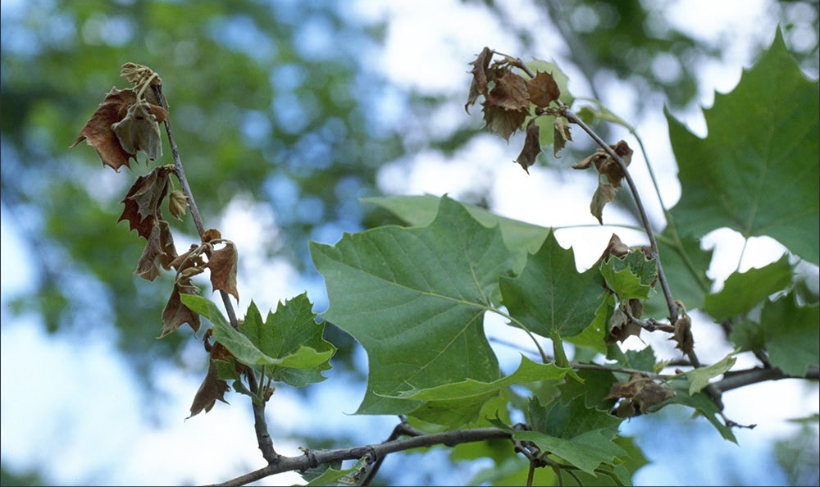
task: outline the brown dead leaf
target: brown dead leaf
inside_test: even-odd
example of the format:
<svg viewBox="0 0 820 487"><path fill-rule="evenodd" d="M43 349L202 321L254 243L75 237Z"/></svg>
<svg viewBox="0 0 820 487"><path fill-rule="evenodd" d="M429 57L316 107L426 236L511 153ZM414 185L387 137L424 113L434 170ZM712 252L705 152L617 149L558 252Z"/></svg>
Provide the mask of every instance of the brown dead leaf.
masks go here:
<svg viewBox="0 0 820 487"><path fill-rule="evenodd" d="M560 159L559 152L564 149L567 141L572 141L570 128L563 117L556 117L553 122L554 134L554 140L553 144L554 150L554 157Z"/></svg>
<svg viewBox="0 0 820 487"><path fill-rule="evenodd" d="M593 196L590 206L590 211L596 218L602 225L602 211L605 205L613 201L616 192L616 188L610 184L600 182Z"/></svg>
<svg viewBox="0 0 820 487"><path fill-rule="evenodd" d="M613 233L607 246L600 259L606 262L609 260L610 256L614 256L618 258L624 258L628 254L629 250L628 246L622 242L617 234Z"/></svg>
<svg viewBox="0 0 820 487"><path fill-rule="evenodd" d="M641 330L640 326L632 322L623 310L619 306L614 312L608 323L608 333L606 341L608 345L613 344L618 341L622 342L630 336L634 335L639 337Z"/></svg>
<svg viewBox="0 0 820 487"><path fill-rule="evenodd" d="M502 108L489 106L485 103L483 109L485 124L490 131L499 135L508 141L510 136L518 130L524 122L529 114L529 109L513 110L506 110Z"/></svg>
<svg viewBox="0 0 820 487"><path fill-rule="evenodd" d="M125 117L120 121L110 126L118 138L123 149L130 154L135 154L140 151L144 153L152 161L162 156L162 148L161 135L157 118L150 110L148 102L142 101L130 106Z"/></svg>
<svg viewBox="0 0 820 487"><path fill-rule="evenodd" d="M689 354L693 352L694 340L691 330L691 320L687 313L683 313L681 317L677 319L674 325L675 330L672 339L677 342L676 348L680 349L685 354Z"/></svg>
<svg viewBox="0 0 820 487"><path fill-rule="evenodd" d="M236 278L238 255L235 245L231 242L225 242L225 247L218 250L214 250L207 264L203 267L211 269L211 280L214 291L221 290L233 295L238 303L239 299L238 291L236 287Z"/></svg>
<svg viewBox="0 0 820 487"><path fill-rule="evenodd" d="M487 94L485 104L494 107L502 108L509 111L518 111L524 109L528 111L530 103L529 96L526 83L522 77L512 72L508 72L503 76L496 80L494 88Z"/></svg>
<svg viewBox="0 0 820 487"><path fill-rule="evenodd" d="M541 151L540 140L540 127L535 123L535 119L531 119L527 126L525 142L521 152L515 162L516 162L529 174L528 168L534 164L538 155Z"/></svg>
<svg viewBox="0 0 820 487"><path fill-rule="evenodd" d="M653 381L648 381L633 401L639 405L641 413L646 413L649 408L662 403L676 396L676 392L666 385L659 384Z"/></svg>
<svg viewBox="0 0 820 487"><path fill-rule="evenodd" d="M552 102L556 100L560 97L560 90L552 74L543 71L537 73L535 77L526 81L527 90L529 95L529 101L540 107L546 107Z"/></svg>
<svg viewBox="0 0 820 487"><path fill-rule="evenodd" d="M218 378L217 369L213 355L212 354L207 374L196 394L190 409L190 415L187 419L196 415L203 411L208 412L212 409L217 400L227 403L224 398L224 393L228 391L230 388L226 381Z"/></svg>
<svg viewBox="0 0 820 487"><path fill-rule="evenodd" d="M207 243L212 241L221 239L221 231L212 228L205 231L201 237L202 243Z"/></svg>
<svg viewBox="0 0 820 487"><path fill-rule="evenodd" d="M177 256L170 227L166 221L162 220L156 220L157 223L154 227L139 260L135 274L152 282L159 275L161 266L167 270L170 269L170 265Z"/></svg>
<svg viewBox="0 0 820 487"><path fill-rule="evenodd" d="M161 220L162 218L160 207L162 200L168 192L169 184L169 175L172 169L168 166L159 166L147 175L139 177L130 188L123 202L125 207L118 221L125 220L129 222L131 231L136 229L143 238L149 239L154 226L154 219Z"/></svg>
<svg viewBox="0 0 820 487"><path fill-rule="evenodd" d="M180 190L175 190L170 193L169 198L169 210L172 216L180 220L186 213L188 197Z"/></svg>
<svg viewBox="0 0 820 487"><path fill-rule="evenodd" d="M470 71L473 76L467 102L465 105L465 111L469 112L469 107L474 104L479 95L487 96L488 80L486 71L492 57L492 51L486 46L475 60L469 63L474 68Z"/></svg>
<svg viewBox="0 0 820 487"><path fill-rule="evenodd" d="M179 279L175 284L171 295L162 315L163 323L163 329L161 335L157 338L162 338L176 330L187 322L195 332L199 329L201 323L199 315L183 305L180 298L180 294L190 294L194 295L199 294L200 290L192 284L189 278L187 279Z"/></svg>

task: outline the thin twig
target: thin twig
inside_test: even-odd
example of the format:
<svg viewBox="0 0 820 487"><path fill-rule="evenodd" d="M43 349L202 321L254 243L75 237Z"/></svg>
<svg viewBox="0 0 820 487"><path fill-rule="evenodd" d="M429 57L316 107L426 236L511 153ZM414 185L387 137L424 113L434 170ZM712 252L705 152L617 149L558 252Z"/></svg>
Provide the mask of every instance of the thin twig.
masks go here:
<svg viewBox="0 0 820 487"><path fill-rule="evenodd" d="M276 474L290 471L305 470L310 468L311 464L323 464L347 460L356 460L368 454L374 454L379 458L395 452L438 445L454 446L459 444L496 439L510 439L513 433L508 430L492 427L471 429L456 430L439 433L433 433L388 441L384 443L330 450L310 450L310 455L306 454L293 457L280 456L278 461L267 466L217 485L243 485Z"/></svg>
<svg viewBox="0 0 820 487"><path fill-rule="evenodd" d="M170 123L170 119L166 117L164 124L174 160L174 171L178 178L188 201L192 217L200 238L204 235L205 229L201 215L195 202L194 196L186 177ZM270 464L275 463L280 457L275 451L267 426L265 417L264 402L258 404L252 402L255 423L254 425L259 448L262 452L263 457ZM238 329L238 320L229 296L223 289L219 291L230 322L234 329ZM167 112L169 107L162 91L162 83L150 85L162 108ZM254 370L248 367L247 376L251 392L255 394L258 392Z"/></svg>

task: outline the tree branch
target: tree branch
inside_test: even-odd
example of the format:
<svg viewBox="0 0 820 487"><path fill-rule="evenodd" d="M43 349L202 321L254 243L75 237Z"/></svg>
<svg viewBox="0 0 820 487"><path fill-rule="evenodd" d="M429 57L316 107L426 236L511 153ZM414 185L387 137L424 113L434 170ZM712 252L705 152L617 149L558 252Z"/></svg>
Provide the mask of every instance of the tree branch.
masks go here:
<svg viewBox="0 0 820 487"><path fill-rule="evenodd" d="M407 438L391 440L383 443L331 450L306 450L304 455L293 457L280 456L277 461L257 470L217 485L243 485L279 473L298 470L306 470L317 465L345 460L355 460L363 457L368 454L375 454L378 458L382 458L388 454L412 449L440 445L445 445L450 447L460 444L495 439L509 439L513 436L510 431L493 427L485 427L436 433L424 434Z"/></svg>
<svg viewBox="0 0 820 487"><path fill-rule="evenodd" d="M166 118L164 124L174 160L174 171L180 181L183 191L187 198L193 220L200 237L204 235L205 229L201 215L195 202L194 196L186 177L170 123L170 119ZM254 425L259 448L262 452L263 457L269 464L275 462L280 456L275 452L272 441L267 429L264 407L264 403L259 404L253 403ZM234 329L238 329L238 321L228 293L220 289L220 294L230 322ZM162 83L150 85L162 108L167 112L169 107L162 91ZM256 393L257 389L255 374L252 368L248 368L247 376L251 392Z"/></svg>
<svg viewBox="0 0 820 487"><path fill-rule="evenodd" d="M756 368L732 372L726 372L723 379L712 384L718 390L722 392L766 381L774 381L784 379L809 379L818 380L820 377L820 369L815 366L809 366L807 372L804 376L798 376L787 374L776 368Z"/></svg>

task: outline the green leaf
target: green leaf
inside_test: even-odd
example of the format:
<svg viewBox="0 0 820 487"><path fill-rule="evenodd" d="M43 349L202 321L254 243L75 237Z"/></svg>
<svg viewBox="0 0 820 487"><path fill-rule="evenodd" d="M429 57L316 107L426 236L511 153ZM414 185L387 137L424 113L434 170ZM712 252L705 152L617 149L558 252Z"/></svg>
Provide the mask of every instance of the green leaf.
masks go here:
<svg viewBox="0 0 820 487"><path fill-rule="evenodd" d="M289 357L289 362L266 369L266 373L274 380L296 387L300 387L325 380L320 371L331 369L329 360L335 352L335 347L323 339L324 324L317 322L307 295L304 293L292 299L278 303L276 313L269 312L266 321L262 321L260 313L255 303L251 302L245 319L239 329L268 356L277 357ZM312 354L308 351L317 352Z"/></svg>
<svg viewBox="0 0 820 487"><path fill-rule="evenodd" d="M560 381L571 369L558 367L554 364L538 364L523 356L521 363L514 373L492 382L483 382L470 379L464 381L421 390L415 389L405 391L392 397L396 398L427 402L411 414L426 421L446 425L452 428L466 424L474 423L480 419L479 414L484 404L491 399L499 396L501 389L514 385L540 381Z"/></svg>
<svg viewBox="0 0 820 487"><path fill-rule="evenodd" d="M688 309L702 309L706 294L711 290L712 280L705 274L710 267L713 250L704 251L700 247L700 240L693 236L681 236L669 225L662 233L657 236L658 249L671 292L675 299L683 302ZM650 298L645 308L645 313L658 315L668 312L666 301L662 293L657 293Z"/></svg>
<svg viewBox="0 0 820 487"><path fill-rule="evenodd" d="M718 431L724 439L737 443L737 441L731 429L721 422L719 418L721 412L710 397L705 392L699 392L690 395L689 391L690 387L689 381L685 380L672 380L667 383L675 392L676 396L664 403L648 408L651 413L671 404L681 404L693 408L710 422Z"/></svg>
<svg viewBox="0 0 820 487"><path fill-rule="evenodd" d="M727 356L722 360L707 367L696 368L690 371L686 372L685 376L690 380L689 392L690 396L704 389L709 383L710 379L726 372L734 365L737 360L733 353Z"/></svg>
<svg viewBox="0 0 820 487"><path fill-rule="evenodd" d="M506 244L513 251L523 251L534 253L540 248L551 229L499 216L479 207L463 203L459 203L469 212L472 217L487 227L499 226ZM427 226L433 221L437 213L442 198L431 195L374 197L360 199L364 203L374 204L389 211L412 226Z"/></svg>
<svg viewBox="0 0 820 487"><path fill-rule="evenodd" d="M284 354L280 357L272 356L268 353L278 354L276 348L271 348L273 327L261 325L258 311L253 303L244 325L244 331L253 331L250 337L244 333L236 330L230 325L213 302L203 297L191 295L181 295L183 304L199 314L209 319L214 325L214 339L226 347L236 358L240 362L248 366L263 365L272 365L305 369L320 367L331 358L335 349L328 349L320 351L301 345L297 348Z"/></svg>
<svg viewBox="0 0 820 487"><path fill-rule="evenodd" d="M501 292L503 300L511 315L522 327L549 338L554 330L564 337L570 337L579 334L593 322L602 297L600 277L594 267L583 273L578 273L575 264L574 251L561 248L554 236L550 234L536 254L529 256L526 264L520 275L514 278L502 276L500 280Z"/></svg>
<svg viewBox="0 0 820 487"><path fill-rule="evenodd" d="M778 30L772 45L751 69L744 73L737 87L728 94L716 94L713 108L704 111L709 134L705 139L697 138L667 112L671 143L678 162L682 193L680 201L671 211L675 224L681 233L700 237L715 229L726 227L736 230L746 237L766 235L774 238L805 260L817 264L820 259L820 206L818 124L817 106L820 101L818 82L806 78L786 48L782 35Z"/></svg>
<svg viewBox="0 0 820 487"><path fill-rule="evenodd" d="M489 297L497 287L498 276L511 271L514 255L504 244L499 227L487 228L473 218L463 206L446 197L441 200L438 216L429 226L420 228L382 227L355 234L346 234L334 247L311 242L310 249L315 266L325 278L330 305L324 317L352 335L367 350L369 362L368 389L357 413L376 414L400 414L418 408L418 402L385 397L413 389L420 390L469 380L492 382L500 377L497 360L483 331L483 318L486 311L494 309Z"/></svg>
<svg viewBox="0 0 820 487"><path fill-rule="evenodd" d="M619 457L626 455L625 451L613 441L617 430L607 429L595 429L568 439L557 437L536 431L524 431L514 433L513 438L519 441L532 441L543 451L548 451L577 467L588 474L595 475L595 469L602 464L614 464Z"/></svg>
<svg viewBox="0 0 820 487"><path fill-rule="evenodd" d="M784 254L780 260L759 269L751 269L744 273L735 272L726 279L724 287L720 292L706 296L704 310L718 320L744 315L765 300L769 296L784 289L792 281L792 271L788 256Z"/></svg>
<svg viewBox="0 0 820 487"><path fill-rule="evenodd" d="M780 299L765 304L761 314L761 322L771 363L786 373L797 376L804 376L809 365L819 366L820 362L820 309L819 305L805 306L800 306L796 301L792 292Z"/></svg>
<svg viewBox="0 0 820 487"><path fill-rule="evenodd" d="M641 250L632 250L623 258L611 256L609 260L600 264L600 271L610 289L623 301L631 299L648 299L652 288L652 284L657 276L656 259L648 259Z"/></svg>
<svg viewBox="0 0 820 487"><path fill-rule="evenodd" d="M341 469L341 470L330 467L332 468L327 468L319 475L309 475L311 478L305 487L334 485L341 485L339 481L347 476L355 474L358 470L357 468ZM359 484L352 483L348 485L357 485Z"/></svg>

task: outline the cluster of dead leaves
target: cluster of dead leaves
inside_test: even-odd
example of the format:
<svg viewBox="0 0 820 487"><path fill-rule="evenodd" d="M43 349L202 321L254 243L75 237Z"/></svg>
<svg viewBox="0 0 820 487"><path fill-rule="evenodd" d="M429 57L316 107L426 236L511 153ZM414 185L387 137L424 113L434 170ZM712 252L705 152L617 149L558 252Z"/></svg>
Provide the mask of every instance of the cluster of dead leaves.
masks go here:
<svg viewBox="0 0 820 487"><path fill-rule="evenodd" d="M120 71L122 77L136 85L132 88L121 90L114 87L108 94L79 134L72 147L84 140L97 151L103 163L118 171L121 166L129 167L130 158L136 160L137 152L143 152L151 162L162 155L162 147L159 123L168 120L167 111L161 106L151 86L161 84L161 79L147 67L127 62Z"/></svg>
<svg viewBox="0 0 820 487"><path fill-rule="evenodd" d="M500 60L491 62L495 51L485 47L475 60L470 63L473 67L471 72L473 76L465 110L475 103L480 94L485 98L482 104L485 123L488 129L509 141L509 137L526 124L526 137L524 146L516 161L528 172L541 150L540 137L540 126L535 123L536 117L548 114L554 116L558 113L550 105L558 101L561 93L557 83L552 74L543 71L536 73L534 77L526 79L514 72L513 68L528 71L520 60L505 56ZM556 156L567 140L572 140L568 126L562 117L556 116L554 124L555 132L555 152Z"/></svg>
<svg viewBox="0 0 820 487"><path fill-rule="evenodd" d="M163 326L160 339L187 323L197 332L200 326L200 316L182 303L181 294L198 294L201 290L191 282L193 277L208 270L214 291L221 290L239 299L236 283L238 254L233 242L223 239L217 230L212 229L204 232L201 245L193 245L185 254L177 254L169 224L163 217L161 207L167 196L170 215L180 219L184 215L188 204L187 197L182 191L173 189L171 175L175 173L173 165L158 166L148 174L137 178L122 201L124 209L118 221L127 221L131 230L136 230L139 236L146 240L146 245L138 261L135 274L151 282L158 277L162 269L176 271L174 288L162 314ZM120 75L135 86L123 90L113 87L81 131L71 148L84 140L96 150L103 163L118 172L122 166L129 167L130 159L136 160L140 151L152 162L162 156L162 145L159 124L169 119L161 93L161 78L148 67L127 62L122 68ZM209 411L217 400L222 400L228 384L217 377L216 360L232 360L230 352L218 343L208 344L208 332L204 340L211 359L208 373L194 400L191 410L193 415L203 410Z"/></svg>
<svg viewBox="0 0 820 487"><path fill-rule="evenodd" d="M654 380L634 373L629 380L613 384L606 399L618 399L619 401L614 411L615 415L622 418L628 418L646 413L649 408L664 402L676 396L675 392L668 385L658 383Z"/></svg>

